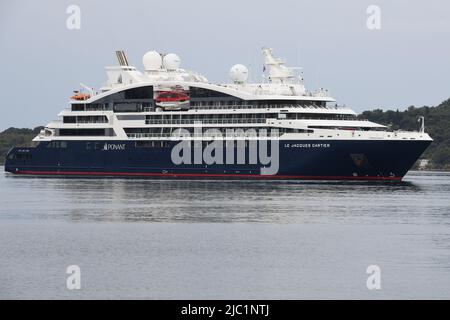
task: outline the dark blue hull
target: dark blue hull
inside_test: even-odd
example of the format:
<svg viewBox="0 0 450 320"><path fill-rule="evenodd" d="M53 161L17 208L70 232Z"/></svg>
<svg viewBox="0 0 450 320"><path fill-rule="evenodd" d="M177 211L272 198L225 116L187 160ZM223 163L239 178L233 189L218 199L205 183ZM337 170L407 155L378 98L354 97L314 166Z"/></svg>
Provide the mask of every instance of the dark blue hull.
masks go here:
<svg viewBox="0 0 450 320"><path fill-rule="evenodd" d="M210 178L269 179L378 180L399 180L403 177L432 141L405 140L401 141L360 140L298 141L279 141L279 162L276 174L270 175L261 175L262 164L237 163L229 164L208 164L204 162L196 164L174 164L171 157L172 148L178 142L156 142L151 146L140 147L135 141L93 141L72 141L41 143L36 148L13 148L6 156L5 171L18 174L63 175L129 176L192 178L197 177ZM248 160L248 147L246 151Z"/></svg>

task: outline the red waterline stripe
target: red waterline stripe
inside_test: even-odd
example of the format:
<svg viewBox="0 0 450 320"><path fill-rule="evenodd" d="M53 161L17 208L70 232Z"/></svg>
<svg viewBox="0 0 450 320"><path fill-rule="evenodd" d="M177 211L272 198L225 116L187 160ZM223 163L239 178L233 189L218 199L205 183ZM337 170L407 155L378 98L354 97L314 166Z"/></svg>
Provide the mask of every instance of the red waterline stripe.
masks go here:
<svg viewBox="0 0 450 320"><path fill-rule="evenodd" d="M291 179L314 180L376 180L397 181L402 179L402 177L361 176L313 176L291 175L268 175L246 174L215 174L177 173L156 173L134 172L94 172L72 171L62 171L58 172L54 171L18 171L13 173L20 174L45 175L85 175L108 176L140 176L175 177L234 177L260 179Z"/></svg>

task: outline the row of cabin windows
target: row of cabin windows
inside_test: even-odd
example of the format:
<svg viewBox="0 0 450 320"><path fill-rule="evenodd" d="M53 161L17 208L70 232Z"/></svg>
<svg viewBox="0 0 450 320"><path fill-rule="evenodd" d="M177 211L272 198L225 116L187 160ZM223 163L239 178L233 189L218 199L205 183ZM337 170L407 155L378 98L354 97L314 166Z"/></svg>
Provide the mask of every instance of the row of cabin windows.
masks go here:
<svg viewBox="0 0 450 320"><path fill-rule="evenodd" d="M170 143L167 141L137 141L136 140L135 145L137 148L166 148L170 147Z"/></svg>
<svg viewBox="0 0 450 320"><path fill-rule="evenodd" d="M259 114L253 113L231 113L227 114L178 114L156 115L147 115L145 119L149 121L156 120L191 120L214 119L237 119L246 118L250 119L265 118L276 118L279 113L266 113L268 114L263 113Z"/></svg>
<svg viewBox="0 0 450 320"><path fill-rule="evenodd" d="M202 128L202 133L210 133L219 132L225 136L229 133L244 133L249 134L253 133L260 134L265 134L269 135L279 133L279 134L288 133L312 133L314 130L309 130L290 128L252 127L254 128L227 128L221 127L219 128ZM161 135L182 134L186 132L190 134L195 134L200 133L198 128L187 127L182 130L179 128L168 128L125 128L125 132L128 134L150 134Z"/></svg>
<svg viewBox="0 0 450 320"><path fill-rule="evenodd" d="M14 160L27 161L32 159L32 154L30 153L17 153L9 155L9 159L12 160Z"/></svg>
<svg viewBox="0 0 450 320"><path fill-rule="evenodd" d="M99 150L103 149L104 145L104 143L102 142L86 142L86 150Z"/></svg>
<svg viewBox="0 0 450 320"><path fill-rule="evenodd" d="M72 104L71 111L103 111L112 110L115 112L138 112L149 111L154 110L154 106L153 102L131 102L121 101L123 102L109 103L105 103L83 104Z"/></svg>
<svg viewBox="0 0 450 320"><path fill-rule="evenodd" d="M326 106L326 104L321 102L317 102L305 101L301 102L297 101L259 101L237 100L232 100L228 101L224 100L206 100L196 101L191 99L190 104L191 109L197 109L226 108L224 107L233 108L246 107L267 109L268 108L289 108L293 107L314 108L322 108Z"/></svg>
<svg viewBox="0 0 450 320"><path fill-rule="evenodd" d="M275 118L284 119L296 120L298 119L321 120L357 120L355 115L338 114L302 113L263 113L259 114L253 113L232 113L230 114L178 114L156 115L146 115L146 121L149 122L163 120L194 120L217 119L215 120L230 119L277 119Z"/></svg>
<svg viewBox="0 0 450 320"><path fill-rule="evenodd" d="M142 112L148 110L148 108L152 108L153 107L153 103L149 102L145 103L115 103L113 106L113 111L117 113L128 112Z"/></svg>
<svg viewBox="0 0 450 320"><path fill-rule="evenodd" d="M63 123L106 123L109 121L108 120L106 116L64 116L63 119Z"/></svg>
<svg viewBox="0 0 450 320"><path fill-rule="evenodd" d="M59 136L105 136L105 129L59 129Z"/></svg>
<svg viewBox="0 0 450 320"><path fill-rule="evenodd" d="M167 141L135 141L135 148L169 148L171 143ZM228 148L248 148L251 143L250 140L228 140L223 143ZM191 142L194 149L200 147L200 142L203 149L208 145L212 141L203 141L205 140L199 141ZM271 140L268 140L269 145ZM177 143L179 142L174 142Z"/></svg>
<svg viewBox="0 0 450 320"><path fill-rule="evenodd" d="M162 133L170 133L176 130L181 129L186 130L186 132L195 133L200 129L198 128L189 127L183 128L158 127L160 128L126 128L124 129L126 133L153 133L157 134ZM246 131L247 130L252 130L269 129L271 128L262 127L254 128L256 127L248 128L226 128L223 127L219 128L202 128L203 132L207 130L216 129L225 132L225 130L242 130Z"/></svg>
<svg viewBox="0 0 450 320"><path fill-rule="evenodd" d="M95 103L93 104L72 104L72 106L71 110L74 111L101 111L110 110L110 106L109 103Z"/></svg>
<svg viewBox="0 0 450 320"><path fill-rule="evenodd" d="M313 113L281 113L287 116L286 117L285 119L290 119L295 120L299 119L318 120L356 120L356 115L342 114L333 114Z"/></svg>
<svg viewBox="0 0 450 320"><path fill-rule="evenodd" d="M213 90L196 87L189 87L189 94L191 99L200 98L227 98L234 99L238 100L239 99L231 95L220 92Z"/></svg>
<svg viewBox="0 0 450 320"><path fill-rule="evenodd" d="M123 120L127 121L134 120L145 120L145 116L143 115L118 115L116 116L118 120Z"/></svg>
<svg viewBox="0 0 450 320"><path fill-rule="evenodd" d="M117 113L126 112L151 112L156 111L157 106L155 106L153 102L116 102L118 103L104 104L73 104L71 110L74 111L101 111L112 110ZM243 107L260 108L264 109L273 108L312 107L321 107L318 105L313 105L285 104L287 103L280 104L272 103L265 105L266 104L254 103L245 101L239 102L231 102L221 101L217 102L209 101L195 102L191 101L189 104L189 109L206 109L235 108ZM163 107L162 110L166 110Z"/></svg>
<svg viewBox="0 0 450 320"><path fill-rule="evenodd" d="M324 107L324 103L310 102L307 101L303 102L298 102L294 101L290 102L282 101L256 101L234 100L227 101L225 100L204 100L200 101L190 100L189 107L193 109L229 108L235 108L251 106L253 108L278 108L301 107ZM155 107L153 99L149 101L135 101L131 102L126 100L104 103L82 104L72 104L72 111L97 111L112 110L115 112L132 112L155 111Z"/></svg>
<svg viewBox="0 0 450 320"><path fill-rule="evenodd" d="M58 149L62 148L63 149L67 148L67 142L65 141L50 141L46 146L46 148Z"/></svg>
<svg viewBox="0 0 450 320"><path fill-rule="evenodd" d="M309 128L318 129L329 129L338 130L363 131L383 131L386 129L382 127L381 128L371 127L350 127L332 126L309 126Z"/></svg>
<svg viewBox="0 0 450 320"><path fill-rule="evenodd" d="M233 106L240 107L245 106L251 104L250 102L242 100L229 100L231 101L223 100L208 100L196 101L191 100L190 103L190 107L196 109L200 109L203 107L208 107L217 106L219 107L224 106L222 107L229 106Z"/></svg>

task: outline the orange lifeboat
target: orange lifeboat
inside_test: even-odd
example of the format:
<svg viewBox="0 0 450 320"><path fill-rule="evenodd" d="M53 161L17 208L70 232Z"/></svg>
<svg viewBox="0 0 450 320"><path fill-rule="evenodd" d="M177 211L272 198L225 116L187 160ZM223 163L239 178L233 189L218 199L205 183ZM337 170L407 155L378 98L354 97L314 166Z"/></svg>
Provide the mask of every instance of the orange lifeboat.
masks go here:
<svg viewBox="0 0 450 320"><path fill-rule="evenodd" d="M89 94L81 93L77 93L70 98L73 100L86 100L90 98L90 95Z"/></svg>

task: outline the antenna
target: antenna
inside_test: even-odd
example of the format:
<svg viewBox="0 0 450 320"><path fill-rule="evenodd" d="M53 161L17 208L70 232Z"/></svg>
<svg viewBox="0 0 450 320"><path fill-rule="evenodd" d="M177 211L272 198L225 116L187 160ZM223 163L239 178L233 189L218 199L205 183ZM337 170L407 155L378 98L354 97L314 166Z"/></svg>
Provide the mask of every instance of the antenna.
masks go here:
<svg viewBox="0 0 450 320"><path fill-rule="evenodd" d="M124 51L122 50L118 51L116 51L116 55L120 65L123 66L129 66L129 63L126 55Z"/></svg>
<svg viewBox="0 0 450 320"><path fill-rule="evenodd" d="M268 73L269 83L292 83L294 76L293 68L287 67L286 68L284 59L274 57L273 53L271 48L263 47L262 51L264 58L264 64L268 69Z"/></svg>

